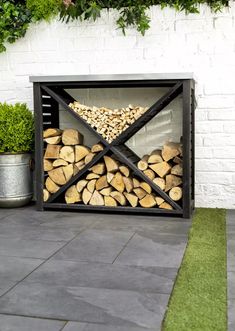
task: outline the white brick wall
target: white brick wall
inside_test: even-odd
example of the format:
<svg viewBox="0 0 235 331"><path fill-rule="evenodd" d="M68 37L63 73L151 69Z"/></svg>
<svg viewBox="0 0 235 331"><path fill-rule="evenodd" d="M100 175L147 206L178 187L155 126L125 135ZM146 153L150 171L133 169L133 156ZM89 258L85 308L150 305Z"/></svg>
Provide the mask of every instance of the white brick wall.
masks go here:
<svg viewBox="0 0 235 331"><path fill-rule="evenodd" d="M235 4L231 0L229 9L224 9L221 13L213 14L207 6L202 6L200 15L178 13L171 9L167 8L162 11L157 7L151 8L150 13L152 20L150 29L143 38L135 29L129 29L125 38L115 25L116 11L104 12L100 20L95 23L87 23L73 22L68 25L55 21L49 24L43 23L31 26L25 37L12 45L8 45L6 53L0 55L0 101L15 102L27 102L32 109L32 86L28 80L28 75L89 74L176 72L194 72L197 79L196 91L198 104L196 115L196 206L235 208L235 65ZM163 115L159 125L163 128L164 133L158 136L158 143L165 140L168 134L173 140L180 136L179 125L174 127L171 116L175 116L174 121L180 122L180 114L171 110L178 110L177 105L170 105ZM138 138L132 140L131 144L141 146L139 138L151 149L155 142L152 123L147 128L143 129ZM69 125L68 118L64 118L64 125ZM124 102L126 97L120 92Z"/></svg>

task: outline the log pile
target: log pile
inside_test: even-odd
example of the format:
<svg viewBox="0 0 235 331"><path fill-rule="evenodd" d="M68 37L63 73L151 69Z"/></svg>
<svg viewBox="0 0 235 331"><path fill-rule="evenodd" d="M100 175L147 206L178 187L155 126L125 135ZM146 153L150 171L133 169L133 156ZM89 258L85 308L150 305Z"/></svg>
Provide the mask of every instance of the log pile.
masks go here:
<svg viewBox="0 0 235 331"><path fill-rule="evenodd" d="M65 191L64 200L67 204L74 204L78 203L87 205L102 206L122 206L150 208L173 209L171 205L153 191L151 186L146 182L135 176L132 172L125 164L121 164L113 155L105 155L85 173L83 177L76 182ZM100 152L104 149L103 145L98 143L90 147L83 145L83 135L74 129L68 129L62 130L50 128L44 131L43 135L45 143L45 150L43 162L45 177L45 186L43 192L44 201L48 200L51 194L54 194L95 157ZM166 143L161 150L155 150L149 155L144 155L137 165L140 170L157 185L170 196L172 200L177 201L181 200L182 196L182 148L180 144L174 143Z"/></svg>
<svg viewBox="0 0 235 331"><path fill-rule="evenodd" d="M83 144L83 135L78 131L74 129L69 129L63 130L50 128L44 131L43 136L46 145L43 162L44 172L46 176L45 185L43 192L44 201L48 200L51 194L55 193L65 184L87 164L93 159L95 155L104 149L103 144L95 144L90 148L84 145ZM74 195L74 192L71 187L68 196ZM98 173L102 171L102 168L97 168ZM77 195L76 199L78 199Z"/></svg>
<svg viewBox="0 0 235 331"><path fill-rule="evenodd" d="M92 127L105 139L110 143L115 139L132 124L141 116L149 109L144 107L129 105L128 107L119 109L111 109L104 107L99 108L95 106L91 107L81 104L77 101L69 104L69 108L70 107Z"/></svg>
<svg viewBox="0 0 235 331"><path fill-rule="evenodd" d="M182 186L181 188L183 172L182 161L182 146L180 143L168 142L163 146L162 150L155 150L149 155L144 155L137 165L138 168L157 185L164 191L168 193L172 200L176 201L180 201L182 197Z"/></svg>

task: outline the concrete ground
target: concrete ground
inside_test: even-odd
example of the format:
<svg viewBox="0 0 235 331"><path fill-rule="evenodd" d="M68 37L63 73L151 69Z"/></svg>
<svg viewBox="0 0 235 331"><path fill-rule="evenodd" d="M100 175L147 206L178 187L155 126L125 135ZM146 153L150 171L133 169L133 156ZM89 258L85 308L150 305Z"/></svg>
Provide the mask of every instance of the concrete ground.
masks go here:
<svg viewBox="0 0 235 331"><path fill-rule="evenodd" d="M135 331L160 330L170 294L185 250L190 221L180 219L155 217L93 214L45 211L41 212L36 211L34 206L16 209L0 209L0 331Z"/></svg>

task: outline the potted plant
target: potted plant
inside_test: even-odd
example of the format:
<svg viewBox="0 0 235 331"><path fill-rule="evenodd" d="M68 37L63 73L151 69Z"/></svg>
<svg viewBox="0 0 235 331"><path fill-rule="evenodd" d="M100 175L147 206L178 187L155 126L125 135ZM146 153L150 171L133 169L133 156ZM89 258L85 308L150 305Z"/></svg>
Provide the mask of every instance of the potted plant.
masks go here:
<svg viewBox="0 0 235 331"><path fill-rule="evenodd" d="M31 168L32 154L34 143L34 124L33 115L27 107L26 104L21 104L19 103L12 105L5 103L0 103L0 207L18 207L27 204L32 198L33 193L32 184L32 175Z"/></svg>

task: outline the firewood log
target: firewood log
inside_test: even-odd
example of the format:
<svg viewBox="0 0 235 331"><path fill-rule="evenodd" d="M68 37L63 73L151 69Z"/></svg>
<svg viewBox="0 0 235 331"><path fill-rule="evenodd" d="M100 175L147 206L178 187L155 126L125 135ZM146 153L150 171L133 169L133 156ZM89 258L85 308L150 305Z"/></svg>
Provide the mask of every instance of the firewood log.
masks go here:
<svg viewBox="0 0 235 331"><path fill-rule="evenodd" d="M172 159L180 154L179 147L180 149L180 144L178 143L168 142L164 144L162 151L162 157L166 162Z"/></svg>
<svg viewBox="0 0 235 331"><path fill-rule="evenodd" d="M87 184L87 188L92 194L94 192L96 185L97 180L95 179L90 180Z"/></svg>
<svg viewBox="0 0 235 331"><path fill-rule="evenodd" d="M107 181L106 175L101 176L98 180L97 178L96 185L96 190L98 191L103 189L104 188L108 187L109 185Z"/></svg>
<svg viewBox="0 0 235 331"><path fill-rule="evenodd" d="M119 167L117 161L112 158L108 156L104 156L104 159L107 170L107 172L114 172L118 171Z"/></svg>
<svg viewBox="0 0 235 331"><path fill-rule="evenodd" d="M92 153L96 153L102 151L104 148L102 144L98 143L99 144L96 144L91 147L91 151Z"/></svg>
<svg viewBox="0 0 235 331"><path fill-rule="evenodd" d="M149 169L144 170L143 172L146 176L152 180L155 178L155 173L152 171L154 170L152 170L148 168Z"/></svg>
<svg viewBox="0 0 235 331"><path fill-rule="evenodd" d="M84 160L82 160L75 163L75 164L79 171L80 170L85 166L85 164Z"/></svg>
<svg viewBox="0 0 235 331"><path fill-rule="evenodd" d="M112 187L108 187L104 188L101 190L100 191L101 194L105 196L110 196L110 194L112 191Z"/></svg>
<svg viewBox="0 0 235 331"><path fill-rule="evenodd" d="M182 164L178 164L174 166L173 166L171 170L171 174L179 176L183 176L183 169Z"/></svg>
<svg viewBox="0 0 235 331"><path fill-rule="evenodd" d="M114 176L111 182L110 183L117 191L122 192L123 192L125 188L125 184L124 183L123 178L120 172L117 172Z"/></svg>
<svg viewBox="0 0 235 331"><path fill-rule="evenodd" d="M45 202L49 199L50 195L49 191L48 190L44 188L43 191L43 201Z"/></svg>
<svg viewBox="0 0 235 331"><path fill-rule="evenodd" d="M60 151L59 158L63 159L68 162L70 163L74 163L75 159L75 157L74 148L71 146L66 146L62 147ZM57 144L56 146L58 146Z"/></svg>
<svg viewBox="0 0 235 331"><path fill-rule="evenodd" d="M164 209L173 210L173 207L169 204L165 202L163 202L160 206L159 204L159 208Z"/></svg>
<svg viewBox="0 0 235 331"><path fill-rule="evenodd" d="M89 173L86 177L87 180L96 179L100 178L100 175L93 173Z"/></svg>
<svg viewBox="0 0 235 331"><path fill-rule="evenodd" d="M65 195L65 200L67 204L71 204L82 201L81 196L81 195L77 190L75 185L73 185L67 189Z"/></svg>
<svg viewBox="0 0 235 331"><path fill-rule="evenodd" d="M90 149L88 147L81 145L76 145L75 148L75 162L81 161L83 159L90 153Z"/></svg>
<svg viewBox="0 0 235 331"><path fill-rule="evenodd" d="M166 187L165 179L163 178L157 177L152 181L158 186L159 186L160 189L164 191L165 189L165 185Z"/></svg>
<svg viewBox="0 0 235 331"><path fill-rule="evenodd" d="M116 207L118 205L117 202L113 197L109 196L104 196L104 202L105 206L112 206Z"/></svg>
<svg viewBox="0 0 235 331"><path fill-rule="evenodd" d="M137 164L138 169L142 171L146 170L148 167L148 160L149 156L148 155L144 155L142 158Z"/></svg>
<svg viewBox="0 0 235 331"><path fill-rule="evenodd" d="M74 171L74 167L73 164L69 164L69 165L63 167L63 170L66 181L67 182L70 180L73 175Z"/></svg>
<svg viewBox="0 0 235 331"><path fill-rule="evenodd" d="M126 204L126 199L123 193L122 193L118 191L112 191L110 194L110 196L114 198L120 205L125 206Z"/></svg>
<svg viewBox="0 0 235 331"><path fill-rule="evenodd" d="M82 191L82 199L83 203L87 205L89 202L92 196L92 194L87 188L83 188L85 189Z"/></svg>
<svg viewBox="0 0 235 331"><path fill-rule="evenodd" d="M174 175L170 175L172 174L166 176L166 185L165 190L166 192L170 190L171 188L179 186L182 182L182 179L181 178Z"/></svg>
<svg viewBox="0 0 235 331"><path fill-rule="evenodd" d="M96 154L94 153L90 153L86 155L85 160L85 164L87 164L94 158Z"/></svg>
<svg viewBox="0 0 235 331"><path fill-rule="evenodd" d="M129 177L130 173L130 172L129 168L123 165L122 164L119 168L119 170L125 177Z"/></svg>
<svg viewBox="0 0 235 331"><path fill-rule="evenodd" d="M152 190L151 186L147 183L145 182L141 182L140 184L140 188L144 189L148 194L151 194Z"/></svg>
<svg viewBox="0 0 235 331"><path fill-rule="evenodd" d="M47 144L56 145L60 143L61 141L61 136L57 136L53 137L45 138L44 140Z"/></svg>
<svg viewBox="0 0 235 331"><path fill-rule="evenodd" d="M57 167L59 168L56 168L48 172L49 177L53 180L53 182L59 185L64 185L66 182L66 180L62 167Z"/></svg>
<svg viewBox="0 0 235 331"><path fill-rule="evenodd" d="M161 156L161 150L155 150L153 151L152 152L150 156L149 155L148 162L149 164L153 164L163 162L163 160Z"/></svg>
<svg viewBox="0 0 235 331"><path fill-rule="evenodd" d="M104 163L99 163L95 165L91 168L89 170L93 172L94 173L101 175L103 175L104 174L106 170L105 165Z"/></svg>
<svg viewBox="0 0 235 331"><path fill-rule="evenodd" d="M136 188L140 187L140 181L135 178L133 178L133 184L134 188Z"/></svg>
<svg viewBox="0 0 235 331"><path fill-rule="evenodd" d="M150 168L155 171L156 174L157 172L157 175L163 178L164 177L170 172L171 168L171 166L166 162L160 162L162 163L158 163L150 165L149 166Z"/></svg>
<svg viewBox="0 0 235 331"><path fill-rule="evenodd" d="M53 169L53 165L52 161L49 160L44 158L43 161L43 165L44 171L49 171Z"/></svg>
<svg viewBox="0 0 235 331"><path fill-rule="evenodd" d="M172 200L177 201L179 201L182 197L182 188L180 187L173 187L169 192L169 196L170 196Z"/></svg>
<svg viewBox="0 0 235 331"><path fill-rule="evenodd" d="M73 176L75 176L79 171L78 167L74 164L73 165Z"/></svg>
<svg viewBox="0 0 235 331"><path fill-rule="evenodd" d="M105 205L104 204L104 199L102 195L97 191L95 190L89 202L90 205L101 206Z"/></svg>
<svg viewBox="0 0 235 331"><path fill-rule="evenodd" d="M75 129L65 129L62 134L62 141L64 145L82 145L83 143L83 136L80 132Z"/></svg>
<svg viewBox="0 0 235 331"><path fill-rule="evenodd" d="M147 192L143 189L139 187L140 188L134 188L133 191L139 199L140 199L144 198L147 194Z"/></svg>
<svg viewBox="0 0 235 331"><path fill-rule="evenodd" d="M113 173L107 172L107 181L109 184L112 180L114 176L114 174Z"/></svg>
<svg viewBox="0 0 235 331"><path fill-rule="evenodd" d="M62 147L61 145L50 145L48 144L46 148L45 154L44 157L46 159L58 159L60 154L60 151Z"/></svg>
<svg viewBox="0 0 235 331"><path fill-rule="evenodd" d="M160 206L164 201L164 199L160 197L155 197L155 201L156 200L158 206Z"/></svg>
<svg viewBox="0 0 235 331"><path fill-rule="evenodd" d="M53 167L57 167L64 166L68 165L68 162L62 159L58 159L53 162Z"/></svg>
<svg viewBox="0 0 235 331"><path fill-rule="evenodd" d="M55 128L50 128L46 129L43 133L43 138L47 138L57 136L62 134L62 130Z"/></svg>
<svg viewBox="0 0 235 331"><path fill-rule="evenodd" d="M154 207L157 203L153 195L151 194L147 194L145 197L140 200L139 201L140 205L144 208L150 208Z"/></svg>
<svg viewBox="0 0 235 331"><path fill-rule="evenodd" d="M81 193L86 186L88 182L87 180L83 179L81 180L79 180L76 185L76 188L79 193Z"/></svg>
<svg viewBox="0 0 235 331"><path fill-rule="evenodd" d="M57 192L60 188L60 186L59 186L49 177L48 176L45 182L46 189L51 193L52 193L52 194Z"/></svg>
<svg viewBox="0 0 235 331"><path fill-rule="evenodd" d="M174 156L173 162L176 164L181 164L182 163L182 159L178 156L176 156L175 158Z"/></svg>
<svg viewBox="0 0 235 331"><path fill-rule="evenodd" d="M129 193L125 192L122 194L124 194L127 200L131 205L132 207L136 207L138 204L138 197L136 195Z"/></svg>
<svg viewBox="0 0 235 331"><path fill-rule="evenodd" d="M123 183L124 181L125 188L128 193L130 193L133 189L134 188L132 179L129 177L122 176L124 177L122 177L123 179Z"/></svg>

